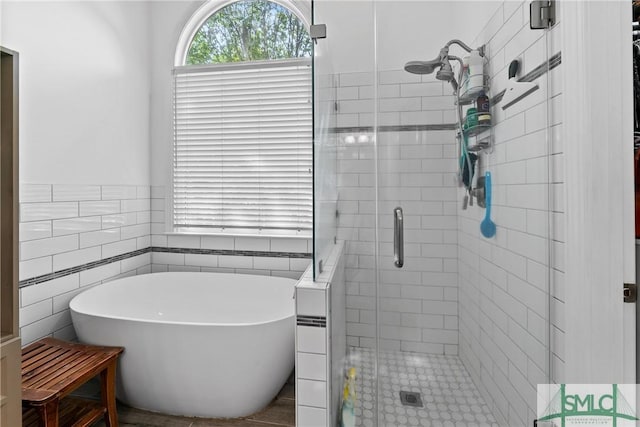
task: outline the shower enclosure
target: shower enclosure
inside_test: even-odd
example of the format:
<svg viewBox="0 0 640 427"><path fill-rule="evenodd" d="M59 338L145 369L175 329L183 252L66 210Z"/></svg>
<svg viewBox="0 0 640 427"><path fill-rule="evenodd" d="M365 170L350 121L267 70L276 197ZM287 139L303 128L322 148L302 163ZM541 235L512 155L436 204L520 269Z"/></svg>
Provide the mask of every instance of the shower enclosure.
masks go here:
<svg viewBox="0 0 640 427"><path fill-rule="evenodd" d="M315 40L314 69L314 225L314 272L318 273L334 241L344 240L347 351L340 363L346 369L356 367L357 382L356 423L363 426L478 425L531 426L536 418L536 385L552 382L564 364L561 346L564 326L549 313L561 310L564 297L551 291L551 277L562 277L563 238L560 229L564 210L560 198L554 198L554 185L562 182L562 145L551 142L562 124L553 105L562 94L553 70L560 66L560 52L554 50L553 29L530 30L528 2L339 1L313 1L313 23L327 25L327 38ZM516 80L533 82L539 87L504 109L500 102L508 83L508 69L513 59L520 62Z"/></svg>

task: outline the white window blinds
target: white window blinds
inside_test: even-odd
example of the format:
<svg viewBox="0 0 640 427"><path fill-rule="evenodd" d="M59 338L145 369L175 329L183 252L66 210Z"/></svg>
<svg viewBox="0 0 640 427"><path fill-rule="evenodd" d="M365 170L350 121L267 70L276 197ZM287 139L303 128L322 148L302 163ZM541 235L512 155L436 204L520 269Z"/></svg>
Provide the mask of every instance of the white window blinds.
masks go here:
<svg viewBox="0 0 640 427"><path fill-rule="evenodd" d="M175 137L173 183L174 229L208 228L213 229L285 230L294 233L301 230L310 230L312 225L312 92L310 58L289 60L202 66L179 67L175 69L174 118Z"/></svg>

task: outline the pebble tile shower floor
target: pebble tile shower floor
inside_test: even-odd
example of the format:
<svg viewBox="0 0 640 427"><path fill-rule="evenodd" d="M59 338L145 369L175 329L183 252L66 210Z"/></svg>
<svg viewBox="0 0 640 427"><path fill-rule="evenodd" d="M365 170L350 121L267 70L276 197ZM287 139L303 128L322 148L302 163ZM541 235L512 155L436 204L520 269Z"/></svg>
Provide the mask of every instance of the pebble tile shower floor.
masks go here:
<svg viewBox="0 0 640 427"><path fill-rule="evenodd" d="M414 426L431 427L499 427L489 408L483 400L458 356L433 355L393 351L380 351L379 356L379 377L381 392L380 414L378 427L410 427ZM356 383L358 394L356 407L357 427L375 427L374 403L376 391L375 376L375 351L371 349L351 347L349 351L349 364L357 369ZM424 408L417 408L401 405L400 398L400 390L421 393Z"/></svg>

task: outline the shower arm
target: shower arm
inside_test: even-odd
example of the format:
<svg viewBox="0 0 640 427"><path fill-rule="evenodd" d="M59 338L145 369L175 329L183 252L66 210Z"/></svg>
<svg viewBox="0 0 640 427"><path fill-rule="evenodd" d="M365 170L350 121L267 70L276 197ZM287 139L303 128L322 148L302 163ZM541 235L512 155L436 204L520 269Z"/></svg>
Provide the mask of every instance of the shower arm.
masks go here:
<svg viewBox="0 0 640 427"><path fill-rule="evenodd" d="M448 50L448 49L452 44L456 44L461 47L468 52L471 52L473 49L460 40L458 39L455 39L451 40L446 44L444 48ZM480 56L484 56L484 52L485 46L483 45L477 48L477 49L480 55Z"/></svg>

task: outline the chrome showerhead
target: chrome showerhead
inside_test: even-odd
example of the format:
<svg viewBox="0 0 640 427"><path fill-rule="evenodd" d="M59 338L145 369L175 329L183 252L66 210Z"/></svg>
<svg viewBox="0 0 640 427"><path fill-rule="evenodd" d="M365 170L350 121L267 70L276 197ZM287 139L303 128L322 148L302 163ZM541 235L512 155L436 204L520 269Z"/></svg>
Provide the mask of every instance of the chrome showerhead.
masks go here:
<svg viewBox="0 0 640 427"><path fill-rule="evenodd" d="M441 67L436 74L436 79L445 81L449 82L453 80L454 78L454 74L453 70L449 61L447 59L447 61L443 63Z"/></svg>
<svg viewBox="0 0 640 427"><path fill-rule="evenodd" d="M415 74L430 74L434 72L436 68L441 66L440 57L430 61L411 61L405 64L404 68L407 72Z"/></svg>

